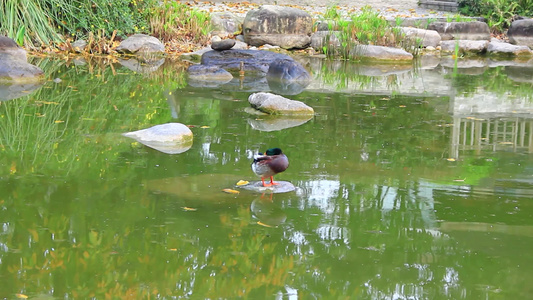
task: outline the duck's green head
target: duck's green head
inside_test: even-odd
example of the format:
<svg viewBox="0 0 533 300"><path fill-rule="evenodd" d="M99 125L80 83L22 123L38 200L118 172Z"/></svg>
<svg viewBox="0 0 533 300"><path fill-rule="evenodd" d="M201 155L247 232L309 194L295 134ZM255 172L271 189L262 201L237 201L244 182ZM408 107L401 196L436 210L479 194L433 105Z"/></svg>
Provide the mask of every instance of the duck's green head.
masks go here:
<svg viewBox="0 0 533 300"><path fill-rule="evenodd" d="M265 155L271 156L274 155L278 155L282 154L282 150L279 148L269 148L271 149L266 150Z"/></svg>

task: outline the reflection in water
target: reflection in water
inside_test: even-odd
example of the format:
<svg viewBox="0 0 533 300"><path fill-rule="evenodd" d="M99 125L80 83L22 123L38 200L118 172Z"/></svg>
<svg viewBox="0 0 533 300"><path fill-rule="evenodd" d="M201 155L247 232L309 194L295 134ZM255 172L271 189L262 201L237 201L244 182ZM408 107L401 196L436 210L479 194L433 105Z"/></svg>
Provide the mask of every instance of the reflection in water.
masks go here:
<svg viewBox="0 0 533 300"><path fill-rule="evenodd" d="M2 83L4 84L0 84L0 102L19 98L30 95L43 86L43 83L32 83L12 84L8 84Z"/></svg>
<svg viewBox="0 0 533 300"><path fill-rule="evenodd" d="M114 76L111 71L100 76L83 76L85 66L61 69L63 83L24 99L0 104L0 173L0 298L15 298L17 294L58 299L69 298L136 298L261 299L271 297L309 299L490 299L494 298L527 299L532 293L533 216L533 160L531 154L531 118L525 115L484 115L478 102L458 102L453 89L470 89L472 93L482 93L492 75L508 90L516 86L501 80L500 72L463 77L435 64L416 74L408 70L366 70L373 78L352 71L362 66L347 64L342 76L312 82L313 91L300 94L296 97L314 107L318 116L297 126L275 131L254 130L244 110L249 92L235 89L215 92L207 89L161 87L161 78ZM291 168L279 175L281 180L290 180L298 188L296 192L262 196L239 188L240 194L223 194L222 189L235 187L236 181L256 179L250 169L252 155L273 145L280 145L291 158ZM166 122L173 116L192 129L196 141L187 151L175 156L151 150L114 137L121 131ZM347 90L324 93L318 91L343 81ZM173 113L166 101L171 89ZM477 114L471 112L467 104L477 104ZM424 85L431 85L428 95L424 96Z"/></svg>
<svg viewBox="0 0 533 300"><path fill-rule="evenodd" d="M287 218L286 213L278 206L273 202L273 194L270 194L270 196L263 195L253 200L251 204L250 208L254 216L259 219L261 223L271 227L276 227L283 223Z"/></svg>
<svg viewBox="0 0 533 300"><path fill-rule="evenodd" d="M472 150L479 155L483 150L496 151L507 151L533 153L533 119L520 117L499 117L495 118L471 117L462 118L460 117L454 117L450 152L452 158L459 158L460 154Z"/></svg>

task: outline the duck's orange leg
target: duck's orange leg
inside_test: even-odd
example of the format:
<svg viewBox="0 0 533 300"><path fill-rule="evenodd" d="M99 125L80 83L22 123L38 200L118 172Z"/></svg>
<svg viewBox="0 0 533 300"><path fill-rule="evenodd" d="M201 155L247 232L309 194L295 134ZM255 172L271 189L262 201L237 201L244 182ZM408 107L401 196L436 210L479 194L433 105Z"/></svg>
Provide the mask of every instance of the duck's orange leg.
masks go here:
<svg viewBox="0 0 533 300"><path fill-rule="evenodd" d="M270 177L270 183L271 181L270 186L274 185L278 185L280 184L273 181L273 176Z"/></svg>
<svg viewBox="0 0 533 300"><path fill-rule="evenodd" d="M269 184L265 183L265 181L263 177L261 177L261 179L263 187L269 187L273 184Z"/></svg>

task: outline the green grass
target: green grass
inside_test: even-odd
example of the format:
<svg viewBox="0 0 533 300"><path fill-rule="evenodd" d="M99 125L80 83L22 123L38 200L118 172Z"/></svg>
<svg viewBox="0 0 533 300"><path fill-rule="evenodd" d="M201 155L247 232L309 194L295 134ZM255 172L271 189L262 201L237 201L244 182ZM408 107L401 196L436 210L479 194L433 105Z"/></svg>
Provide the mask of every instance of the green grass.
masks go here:
<svg viewBox="0 0 533 300"><path fill-rule="evenodd" d="M327 39L322 51L329 57L340 57L344 59L359 59L357 51L354 51L357 45L374 45L395 47L399 47L403 48L414 55L418 54L420 41L415 40L405 39L403 34L397 27L393 26L383 17L378 12L373 10L368 6L362 8L360 12L349 15L345 17L333 6L326 11L323 17L328 26L330 31L339 31L338 37L340 41L341 47L329 46ZM400 24L401 20L397 18L396 23Z"/></svg>
<svg viewBox="0 0 533 300"><path fill-rule="evenodd" d="M47 1L23 0L2 0L0 3L0 33L14 39L17 43L26 45L32 49L40 45L47 45L63 41L62 37L57 33L57 29L51 20L51 16L42 5Z"/></svg>

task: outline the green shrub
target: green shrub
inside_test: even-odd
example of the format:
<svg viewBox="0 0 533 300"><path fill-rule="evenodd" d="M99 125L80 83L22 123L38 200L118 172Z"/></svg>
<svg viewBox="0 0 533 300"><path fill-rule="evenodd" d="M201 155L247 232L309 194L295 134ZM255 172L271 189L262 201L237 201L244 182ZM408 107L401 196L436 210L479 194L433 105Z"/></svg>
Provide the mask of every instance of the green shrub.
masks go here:
<svg viewBox="0 0 533 300"><path fill-rule="evenodd" d="M204 12L191 7L185 4L172 1L164 0L161 4L153 8L149 20L152 34L157 37L166 42L177 39L187 42L193 42L202 43L207 42L211 28L210 17L209 13Z"/></svg>
<svg viewBox="0 0 533 300"><path fill-rule="evenodd" d="M518 15L523 16L532 16L533 12L533 0L485 0L459 0L458 2L460 13L470 16L481 16L485 18L489 26L495 31L502 32L504 29L509 27L514 17Z"/></svg>
<svg viewBox="0 0 533 300"><path fill-rule="evenodd" d="M148 17L151 9L157 4L157 0L93 0L89 1L83 0L44 0L47 8L56 23L63 33L78 38L86 38L89 32L102 32L105 36L110 37L116 29L117 36L124 37L129 34L138 33L149 33Z"/></svg>
<svg viewBox="0 0 533 300"><path fill-rule="evenodd" d="M21 28L25 28L24 37L25 44L30 47L45 46L63 41L62 34L77 38L85 38L92 32L108 37L112 36L115 29L117 35L122 37L134 33L149 32L148 18L152 8L158 4L158 0L25 0L0 0L0 33L11 37L21 39L15 35L20 32Z"/></svg>
<svg viewBox="0 0 533 300"><path fill-rule="evenodd" d="M340 50L326 47L321 50L329 56L340 56L345 59L351 58L347 56L357 56L357 53L351 52L356 44L388 46L401 46L416 55L417 47L408 41L404 40L401 32L395 28L383 17L369 6L364 6L359 13L350 14L348 18L344 18L340 13L338 13L336 7L329 7L324 16L325 21L329 24L329 30L341 31L338 37L341 45ZM329 45L329 41L327 41L326 45Z"/></svg>

